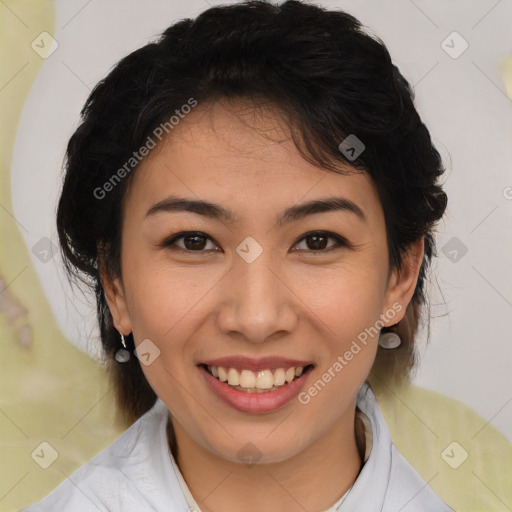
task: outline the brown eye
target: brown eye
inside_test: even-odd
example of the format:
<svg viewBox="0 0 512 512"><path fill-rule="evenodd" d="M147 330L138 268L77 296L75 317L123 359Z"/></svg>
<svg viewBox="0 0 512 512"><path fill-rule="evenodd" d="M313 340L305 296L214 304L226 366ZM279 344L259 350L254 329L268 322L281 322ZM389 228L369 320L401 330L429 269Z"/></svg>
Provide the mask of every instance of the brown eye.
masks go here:
<svg viewBox="0 0 512 512"><path fill-rule="evenodd" d="M313 250L322 250L326 248L327 246L328 241L329 237L324 235L311 235L306 238L307 242L308 249L309 248Z"/></svg>
<svg viewBox="0 0 512 512"><path fill-rule="evenodd" d="M193 234L195 235L187 235L183 237L184 243L185 248L189 250L201 250L205 248L206 244L206 240L204 236Z"/></svg>
<svg viewBox="0 0 512 512"><path fill-rule="evenodd" d="M295 247L297 247L302 244L304 246L298 250L304 250L307 252L312 252L321 251L326 252L337 247L344 246L348 246L348 244L344 238L337 235L322 231L307 233ZM329 239L334 240L333 244L328 245Z"/></svg>
<svg viewBox="0 0 512 512"><path fill-rule="evenodd" d="M172 249L181 250L187 252L206 252L209 250L216 250L217 246L213 242L211 238L205 234L200 232L186 232L184 233L180 233L163 242L162 246ZM207 247L209 241L213 247ZM179 241L182 243L177 243Z"/></svg>

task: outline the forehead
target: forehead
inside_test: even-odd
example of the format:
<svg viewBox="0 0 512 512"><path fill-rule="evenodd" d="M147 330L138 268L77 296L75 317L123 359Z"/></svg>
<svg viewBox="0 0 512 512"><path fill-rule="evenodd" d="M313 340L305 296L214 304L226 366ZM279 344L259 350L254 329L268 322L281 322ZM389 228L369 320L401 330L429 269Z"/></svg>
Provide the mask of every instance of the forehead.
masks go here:
<svg viewBox="0 0 512 512"><path fill-rule="evenodd" d="M375 185L368 173L359 171L344 163L340 156L340 173L317 167L304 159L292 141L290 130L281 113L270 105L256 107L246 102L228 102L222 101L207 105L199 105L176 125L162 141L142 162L133 177L126 199L148 207L172 194L185 195L192 198L213 199L232 210L241 212L250 207L276 210L295 202L336 195L346 197L357 203L368 216L380 214L380 203Z"/></svg>

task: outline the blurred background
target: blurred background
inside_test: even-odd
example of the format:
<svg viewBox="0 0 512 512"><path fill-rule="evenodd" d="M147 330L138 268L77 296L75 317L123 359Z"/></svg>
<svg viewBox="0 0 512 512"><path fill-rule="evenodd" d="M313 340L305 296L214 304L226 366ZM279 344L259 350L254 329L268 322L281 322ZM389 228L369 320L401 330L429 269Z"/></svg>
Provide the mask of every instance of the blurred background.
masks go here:
<svg viewBox="0 0 512 512"><path fill-rule="evenodd" d="M447 213L437 232L438 253L428 282L431 310L430 340L424 330L419 338L420 364L409 389L379 391L378 397L398 448L440 495L458 511L512 511L512 388L510 379L512 364L512 63L511 0L440 1L400 0L325 0L316 4L343 9L357 17L385 42L394 61L415 90L417 107L447 167L444 183L449 199ZM134 0L0 0L0 130L0 380L0 511L15 511L39 499L117 437L125 427L117 420L111 391L101 358L93 297L69 285L62 268L54 220L66 143L78 124L79 112L93 87L121 57L147 43L180 17L194 17L216 2L203 0L138 2Z"/></svg>

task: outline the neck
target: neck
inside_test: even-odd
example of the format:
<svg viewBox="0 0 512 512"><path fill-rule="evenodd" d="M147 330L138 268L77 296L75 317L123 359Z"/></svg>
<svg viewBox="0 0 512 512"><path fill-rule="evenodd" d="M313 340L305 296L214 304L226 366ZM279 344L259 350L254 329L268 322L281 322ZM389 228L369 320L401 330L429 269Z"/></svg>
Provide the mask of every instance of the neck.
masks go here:
<svg viewBox="0 0 512 512"><path fill-rule="evenodd" d="M254 512L263 510L267 512L315 510L325 510L335 503L352 485L360 471L362 460L360 453L364 451L364 447L358 446L354 427L355 409L350 409L325 434L304 450L281 462L265 464L244 465L219 457L193 440L177 421L169 421L168 437L173 455L194 499L204 512Z"/></svg>

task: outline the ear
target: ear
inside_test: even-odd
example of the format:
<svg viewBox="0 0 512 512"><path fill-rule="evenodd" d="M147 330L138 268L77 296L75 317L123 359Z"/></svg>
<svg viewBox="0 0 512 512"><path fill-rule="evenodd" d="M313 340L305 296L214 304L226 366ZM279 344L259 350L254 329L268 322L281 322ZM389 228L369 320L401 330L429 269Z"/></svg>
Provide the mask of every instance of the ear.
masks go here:
<svg viewBox="0 0 512 512"><path fill-rule="evenodd" d="M406 253L402 255L402 268L399 270L395 268L392 271L389 280L385 297L383 314L391 309L396 310L397 303L402 306L399 313L387 326L393 325L399 322L405 315L407 307L413 296L424 255L424 237L421 238L409 246Z"/></svg>
<svg viewBox="0 0 512 512"><path fill-rule="evenodd" d="M128 335L132 331L132 327L129 313L127 305L124 287L121 279L117 277L112 277L109 272L102 268L100 271L100 278L106 300L110 310L115 328L124 335Z"/></svg>

